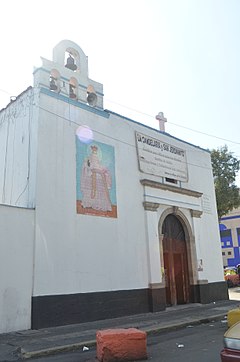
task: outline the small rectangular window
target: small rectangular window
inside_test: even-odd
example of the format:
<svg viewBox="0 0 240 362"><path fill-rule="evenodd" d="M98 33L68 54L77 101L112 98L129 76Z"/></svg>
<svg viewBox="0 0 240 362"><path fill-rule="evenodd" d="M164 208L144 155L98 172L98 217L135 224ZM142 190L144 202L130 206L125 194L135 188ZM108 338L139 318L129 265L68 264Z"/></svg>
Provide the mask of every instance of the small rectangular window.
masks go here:
<svg viewBox="0 0 240 362"><path fill-rule="evenodd" d="M231 255L231 251L228 251L228 255Z"/></svg>
<svg viewBox="0 0 240 362"><path fill-rule="evenodd" d="M170 178L165 178L165 181L171 183L177 184L177 180Z"/></svg>
<svg viewBox="0 0 240 362"><path fill-rule="evenodd" d="M222 230L221 229L220 234L222 238L224 237L228 237L231 238L231 229L227 229L226 230Z"/></svg>

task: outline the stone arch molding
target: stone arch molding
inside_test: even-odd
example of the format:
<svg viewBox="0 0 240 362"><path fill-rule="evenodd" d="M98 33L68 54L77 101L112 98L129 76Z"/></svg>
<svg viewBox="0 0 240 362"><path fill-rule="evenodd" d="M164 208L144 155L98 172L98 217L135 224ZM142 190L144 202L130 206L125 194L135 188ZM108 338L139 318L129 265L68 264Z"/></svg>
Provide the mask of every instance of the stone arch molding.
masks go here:
<svg viewBox="0 0 240 362"><path fill-rule="evenodd" d="M193 239L193 237L192 228L187 218L183 212L177 207L171 207L162 212L159 221L158 230L159 228L159 234L161 234L163 223L165 219L168 215L173 214L181 221L185 234L186 242L188 242Z"/></svg>

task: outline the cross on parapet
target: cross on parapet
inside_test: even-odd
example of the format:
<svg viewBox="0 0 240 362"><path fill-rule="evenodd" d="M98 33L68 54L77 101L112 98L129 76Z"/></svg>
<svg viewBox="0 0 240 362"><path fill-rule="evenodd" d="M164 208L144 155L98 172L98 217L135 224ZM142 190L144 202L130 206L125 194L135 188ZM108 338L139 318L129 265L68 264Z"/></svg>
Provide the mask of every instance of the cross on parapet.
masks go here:
<svg viewBox="0 0 240 362"><path fill-rule="evenodd" d="M160 131L165 132L165 124L167 121L168 120L164 117L164 113L163 112L159 112L156 116L155 118L159 121L159 127Z"/></svg>

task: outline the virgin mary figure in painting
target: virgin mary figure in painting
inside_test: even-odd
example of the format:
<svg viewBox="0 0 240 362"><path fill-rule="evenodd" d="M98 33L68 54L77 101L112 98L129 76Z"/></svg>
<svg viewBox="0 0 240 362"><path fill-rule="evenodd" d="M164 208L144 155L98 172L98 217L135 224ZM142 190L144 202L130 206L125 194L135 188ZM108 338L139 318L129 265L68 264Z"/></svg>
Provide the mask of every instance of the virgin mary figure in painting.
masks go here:
<svg viewBox="0 0 240 362"><path fill-rule="evenodd" d="M111 187L111 175L108 169L101 164L98 154L98 147L95 145L91 145L91 154L84 160L82 169L81 178L81 191L83 196L82 199L82 208L91 208L96 210L105 211L111 211L112 209L109 191Z"/></svg>

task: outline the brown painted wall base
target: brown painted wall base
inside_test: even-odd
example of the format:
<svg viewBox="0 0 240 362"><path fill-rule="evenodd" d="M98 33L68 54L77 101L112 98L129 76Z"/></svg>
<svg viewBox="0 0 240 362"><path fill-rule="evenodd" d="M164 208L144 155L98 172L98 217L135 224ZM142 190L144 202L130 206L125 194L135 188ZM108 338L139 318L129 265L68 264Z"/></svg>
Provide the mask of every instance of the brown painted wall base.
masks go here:
<svg viewBox="0 0 240 362"><path fill-rule="evenodd" d="M32 297L32 329L36 329L71 324L81 323L99 320L149 312L149 300L148 289L140 289L138 290L127 290L106 292L84 293L65 295L42 296Z"/></svg>
<svg viewBox="0 0 240 362"><path fill-rule="evenodd" d="M191 302L196 303L200 303L204 304L213 302L219 300L227 300L229 299L228 292L227 283L224 281L220 282L210 283L203 284L193 285L191 287Z"/></svg>
<svg viewBox="0 0 240 362"><path fill-rule="evenodd" d="M150 287L149 289L127 290L107 292L85 293L66 295L38 296L32 298L32 329L37 329L56 326L88 322L93 321L130 315L152 312L157 312L165 309L166 305L165 288ZM219 300L228 300L228 292L226 282L215 283L194 285L191 288L191 298L190 302L207 303Z"/></svg>
<svg viewBox="0 0 240 362"><path fill-rule="evenodd" d="M165 310L166 306L166 299L165 292L165 288L151 288L148 290L149 296L149 311L152 312L156 312L160 311Z"/></svg>

